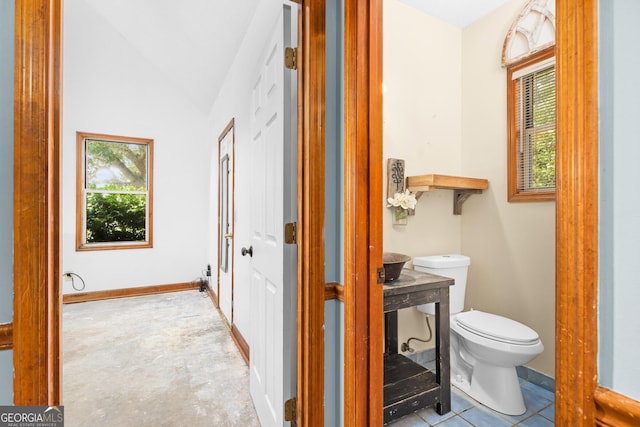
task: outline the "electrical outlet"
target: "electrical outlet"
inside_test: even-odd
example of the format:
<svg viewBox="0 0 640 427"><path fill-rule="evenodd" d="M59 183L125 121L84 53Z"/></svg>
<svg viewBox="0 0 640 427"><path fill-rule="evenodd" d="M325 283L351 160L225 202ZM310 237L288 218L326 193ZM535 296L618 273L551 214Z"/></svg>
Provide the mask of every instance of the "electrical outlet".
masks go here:
<svg viewBox="0 0 640 427"><path fill-rule="evenodd" d="M64 272L63 275L65 281L71 281L72 279L72 272Z"/></svg>

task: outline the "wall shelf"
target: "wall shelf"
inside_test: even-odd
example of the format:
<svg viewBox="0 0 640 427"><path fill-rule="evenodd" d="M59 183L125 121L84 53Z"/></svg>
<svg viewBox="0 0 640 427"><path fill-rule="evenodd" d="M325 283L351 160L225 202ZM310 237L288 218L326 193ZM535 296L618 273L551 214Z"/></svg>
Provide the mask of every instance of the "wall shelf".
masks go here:
<svg viewBox="0 0 640 427"><path fill-rule="evenodd" d="M449 189L453 190L453 215L462 215L462 204L473 194L480 194L484 190L488 188L488 180L486 179L431 174L429 175L410 176L406 178L406 187L419 199L423 192L430 191L437 189Z"/></svg>

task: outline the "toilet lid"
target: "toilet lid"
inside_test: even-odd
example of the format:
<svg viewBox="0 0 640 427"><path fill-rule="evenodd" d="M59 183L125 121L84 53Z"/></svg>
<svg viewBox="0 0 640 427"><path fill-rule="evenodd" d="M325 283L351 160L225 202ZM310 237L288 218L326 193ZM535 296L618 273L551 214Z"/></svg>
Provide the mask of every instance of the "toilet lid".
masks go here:
<svg viewBox="0 0 640 427"><path fill-rule="evenodd" d="M534 344L539 340L538 334L532 329L516 321L500 316L476 310L463 312L456 315L456 321L459 326L475 334L494 340L511 344L521 345Z"/></svg>

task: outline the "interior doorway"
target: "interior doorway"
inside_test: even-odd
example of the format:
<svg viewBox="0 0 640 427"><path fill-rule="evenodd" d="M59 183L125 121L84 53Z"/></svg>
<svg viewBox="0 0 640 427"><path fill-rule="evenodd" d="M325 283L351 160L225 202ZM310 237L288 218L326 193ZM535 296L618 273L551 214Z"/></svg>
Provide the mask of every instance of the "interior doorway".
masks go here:
<svg viewBox="0 0 640 427"><path fill-rule="evenodd" d="M15 169L16 180L14 204L21 209L14 225L14 266L14 288L20 290L14 299L14 331L13 340L15 377L21 379L14 384L14 404L61 404L60 325L61 290L60 285L60 198L61 72L62 0L23 0L16 3L16 56L15 125L14 144L17 148ZM301 161L298 168L298 179L305 184L298 189L299 217L305 219L298 231L299 238L309 244L299 250L298 293L298 350L299 374L297 380L299 419L307 425L321 425L323 418L324 383L313 380L312 375L324 365L323 338L324 289L317 284L322 284L323 254L316 249L322 246L322 221L305 220L322 212L323 184L323 155L309 156L309 152L319 153L324 140L323 125L325 62L323 57L325 2L318 0L304 1L302 32L306 51L304 79L300 79L300 105L304 105L299 144Z"/></svg>
<svg viewBox="0 0 640 427"><path fill-rule="evenodd" d="M233 326L233 294L234 244L233 236L234 224L234 183L235 163L234 146L235 142L234 133L234 118L229 123L218 138L218 257L217 280L214 286L214 301L228 324Z"/></svg>

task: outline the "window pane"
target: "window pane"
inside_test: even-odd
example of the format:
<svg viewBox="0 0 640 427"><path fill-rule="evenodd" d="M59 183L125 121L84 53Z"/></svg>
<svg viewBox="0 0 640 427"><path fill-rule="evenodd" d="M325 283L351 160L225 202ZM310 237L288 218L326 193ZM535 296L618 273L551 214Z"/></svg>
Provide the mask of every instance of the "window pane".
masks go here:
<svg viewBox="0 0 640 427"><path fill-rule="evenodd" d="M556 118L556 77L554 47L550 47L508 67L507 74L508 118L508 161L507 166L508 176L507 185L509 202L555 200Z"/></svg>
<svg viewBox="0 0 640 427"><path fill-rule="evenodd" d="M546 189L555 187L555 161L556 131L554 129L546 131L540 132L532 135L530 147L531 153L531 175L529 185L529 189Z"/></svg>
<svg viewBox="0 0 640 427"><path fill-rule="evenodd" d="M146 195L137 194L105 193L87 193L86 200L86 243L93 243L118 242L125 241L146 241L146 209L147 199Z"/></svg>
<svg viewBox="0 0 640 427"><path fill-rule="evenodd" d="M147 144L126 143L107 141L92 140L86 139L86 189L95 189L123 191L147 191Z"/></svg>
<svg viewBox="0 0 640 427"><path fill-rule="evenodd" d="M554 67L535 73L533 81L533 126L537 127L545 125L554 124L556 119L555 102L556 98L555 85L555 69Z"/></svg>
<svg viewBox="0 0 640 427"><path fill-rule="evenodd" d="M523 125L522 134L523 138L520 155L518 187L520 191L527 192L546 191L555 189L555 140L556 134L555 129L556 111L555 68L552 67L526 75L521 78L522 92L521 96Z"/></svg>
<svg viewBox="0 0 640 427"><path fill-rule="evenodd" d="M78 168L82 173L78 174L78 191L76 219L77 223L76 244L77 250L91 250L145 248L152 248L153 152L153 139L77 132L77 151L83 154L78 157Z"/></svg>

